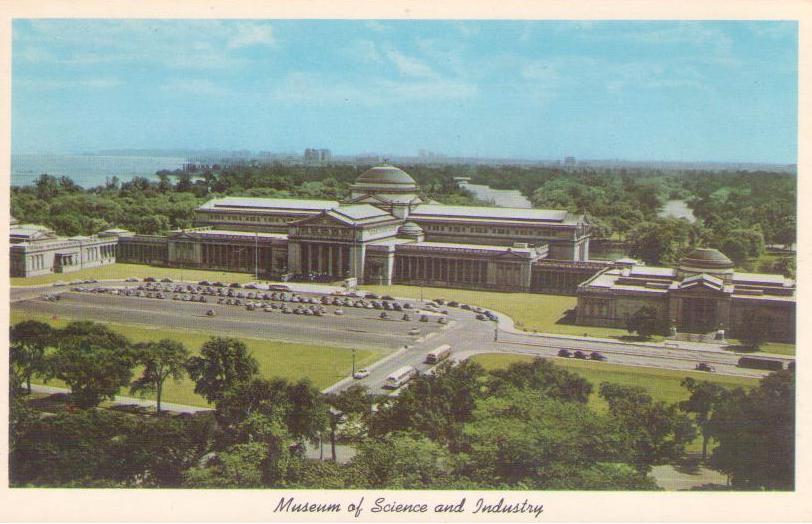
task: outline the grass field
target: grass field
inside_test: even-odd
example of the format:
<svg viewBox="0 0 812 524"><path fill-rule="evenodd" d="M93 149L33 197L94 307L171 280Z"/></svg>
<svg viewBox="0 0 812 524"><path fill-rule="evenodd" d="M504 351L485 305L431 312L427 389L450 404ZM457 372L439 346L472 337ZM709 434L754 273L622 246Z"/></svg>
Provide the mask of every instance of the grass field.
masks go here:
<svg viewBox="0 0 812 524"><path fill-rule="evenodd" d="M326 387L349 375L352 368L352 349L314 344L300 344L250 338L241 338L260 365L260 376L267 377L279 376L294 381L307 376L320 389ZM134 342L156 341L164 338L182 342L193 354L197 354L203 343L210 338L206 333L144 327L139 325L111 323L104 323ZM163 401L196 406L208 406L205 400L193 392L194 384L189 378L176 382L166 382L164 389ZM63 319L53 320L46 315L34 315L12 310L10 320L12 324L29 319L34 319L49 323L55 327L64 327L70 320ZM365 348L356 350L356 367L361 368L367 366L383 356L384 350ZM60 381L48 381L48 385L59 387L63 386ZM129 395L129 391L121 390L120 395Z"/></svg>
<svg viewBox="0 0 812 524"><path fill-rule="evenodd" d="M140 264L115 263L109 265L81 270L62 274L57 273L27 278L15 277L10 279L12 286L28 286L50 284L59 281L69 282L73 280L92 279L100 280L113 279L125 279L131 277L141 278L148 277L180 279L196 281L202 280L244 283L255 280L253 274L192 269L169 268L157 267Z"/></svg>
<svg viewBox="0 0 812 524"><path fill-rule="evenodd" d="M425 299L440 298L476 305L508 315L514 320L516 327L523 330L557 334L580 335L608 338L618 338L630 336L626 329L615 328L580 326L562 322L568 311L576 308L577 298L572 296L550 295L531 293L516 293L466 290L445 288L423 287L422 294ZM363 289L376 293L402 297L421 298L421 288L416 286L393 285L391 286L363 286Z"/></svg>
<svg viewBox="0 0 812 524"><path fill-rule="evenodd" d="M674 403L688 398L687 390L679 384L684 377L692 377L698 380L710 381L731 387L755 387L758 383L758 379L697 372L626 366L597 362L552 358L554 364L579 374L591 382L594 387L589 401L592 406L600 410L606 409L606 404L597 394L600 383L608 382L645 388L654 399ZM489 370L493 369L504 368L515 362L530 362L534 357L527 355L491 354L476 355L470 358Z"/></svg>

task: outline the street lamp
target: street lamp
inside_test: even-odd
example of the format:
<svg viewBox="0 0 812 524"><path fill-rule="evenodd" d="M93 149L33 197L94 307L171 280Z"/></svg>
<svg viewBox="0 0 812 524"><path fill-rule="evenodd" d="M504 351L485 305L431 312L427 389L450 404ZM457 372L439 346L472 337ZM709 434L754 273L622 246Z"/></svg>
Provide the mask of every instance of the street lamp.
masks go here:
<svg viewBox="0 0 812 524"><path fill-rule="evenodd" d="M356 366L356 350L354 347L352 350L352 373L353 377L355 376Z"/></svg>
<svg viewBox="0 0 812 524"><path fill-rule="evenodd" d="M494 342L498 342L498 334L499 330L498 325L497 325L494 330Z"/></svg>

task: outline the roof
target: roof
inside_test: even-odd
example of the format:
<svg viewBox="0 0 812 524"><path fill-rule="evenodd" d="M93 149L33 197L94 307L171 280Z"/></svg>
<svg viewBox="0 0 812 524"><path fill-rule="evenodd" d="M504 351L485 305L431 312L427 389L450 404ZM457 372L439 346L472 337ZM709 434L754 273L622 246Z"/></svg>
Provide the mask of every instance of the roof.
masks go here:
<svg viewBox="0 0 812 524"><path fill-rule="evenodd" d="M673 268L663 267L641 266L634 266L630 269L629 276L642 276L665 277L675 277L676 272Z"/></svg>
<svg viewBox="0 0 812 524"><path fill-rule="evenodd" d="M410 216L423 218L436 217L493 219L561 223L573 219L566 210L552 210L517 208L488 207L480 206L458 206L423 204L418 206L411 212Z"/></svg>
<svg viewBox="0 0 812 524"><path fill-rule="evenodd" d="M343 205L333 209L333 212L354 220L361 220L375 217L384 216L391 218L389 213L369 204L354 204L352 205Z"/></svg>
<svg viewBox="0 0 812 524"><path fill-rule="evenodd" d="M271 211L275 210L296 211L321 211L334 208L339 206L338 201L321 200L269 198L237 197L225 197L208 201L198 208L201 210L214 210L247 209L260 211L264 210Z"/></svg>
<svg viewBox="0 0 812 524"><path fill-rule="evenodd" d="M486 252L495 254L502 253L511 253L522 256L535 255L537 252L536 248L521 248L506 246L456 243L423 241L421 242L412 242L404 245L410 249L443 250L452 250Z"/></svg>
<svg viewBox="0 0 812 524"><path fill-rule="evenodd" d="M787 283L793 282L780 274L741 273L735 272L732 279L734 283L751 284L759 284L783 285Z"/></svg>
<svg viewBox="0 0 812 524"><path fill-rule="evenodd" d="M394 166L386 165L371 168L360 175L355 182L357 184L380 185L380 184L387 185L416 186L416 182L412 177L402 170Z"/></svg>
<svg viewBox="0 0 812 524"><path fill-rule="evenodd" d="M10 227L10 238L18 240L35 240L55 237L54 232L46 226L34 224L18 224Z"/></svg>
<svg viewBox="0 0 812 524"><path fill-rule="evenodd" d="M689 253L679 261L679 266L693 267L713 269L725 269L732 268L734 264L731 260L717 249L709 248L696 248Z"/></svg>

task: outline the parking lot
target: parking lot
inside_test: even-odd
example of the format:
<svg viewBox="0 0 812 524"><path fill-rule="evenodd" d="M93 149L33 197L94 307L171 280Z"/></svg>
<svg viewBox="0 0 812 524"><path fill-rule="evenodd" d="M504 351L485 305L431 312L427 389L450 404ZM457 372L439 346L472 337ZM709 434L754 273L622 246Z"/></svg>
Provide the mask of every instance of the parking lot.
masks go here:
<svg viewBox="0 0 812 524"><path fill-rule="evenodd" d="M462 318L474 318L478 313L463 309L369 294L346 295L306 293L269 289L264 285L244 287L215 286L208 283L195 284L168 282L132 282L117 284L102 284L90 282L48 290L37 298L15 302L15 309L68 318L155 325L181 329L204 330L213 334L257 337L293 341L311 342L315 339L330 345L370 346L394 349L417 343Z"/></svg>

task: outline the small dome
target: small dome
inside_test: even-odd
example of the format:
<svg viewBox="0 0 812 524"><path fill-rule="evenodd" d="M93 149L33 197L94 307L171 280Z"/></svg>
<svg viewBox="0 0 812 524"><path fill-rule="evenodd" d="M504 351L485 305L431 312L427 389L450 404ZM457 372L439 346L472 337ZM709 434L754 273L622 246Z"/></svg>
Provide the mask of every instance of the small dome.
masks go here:
<svg viewBox="0 0 812 524"><path fill-rule="evenodd" d="M680 260L680 266L703 269L731 269L734 265L731 260L717 249L707 248L696 248Z"/></svg>
<svg viewBox="0 0 812 524"><path fill-rule="evenodd" d="M410 221L403 224L398 230L398 236L412 238L416 238L421 237L424 233L423 229L417 224L414 222Z"/></svg>
<svg viewBox="0 0 812 524"><path fill-rule="evenodd" d="M397 167L385 165L371 168L360 175L356 180L356 184L370 184L401 185L416 186L415 180L405 172Z"/></svg>

